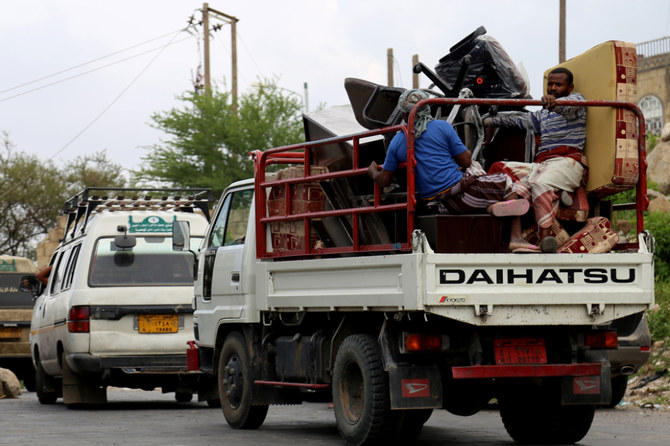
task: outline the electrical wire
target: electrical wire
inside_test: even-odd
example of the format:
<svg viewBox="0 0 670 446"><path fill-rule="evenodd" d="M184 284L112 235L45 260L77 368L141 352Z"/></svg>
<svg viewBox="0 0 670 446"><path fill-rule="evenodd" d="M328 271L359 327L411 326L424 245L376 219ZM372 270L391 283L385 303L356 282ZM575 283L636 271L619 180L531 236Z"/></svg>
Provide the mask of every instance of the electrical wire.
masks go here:
<svg viewBox="0 0 670 446"><path fill-rule="evenodd" d="M172 39L158 51L158 52L148 63L112 101L90 122L61 148L46 160L51 161L67 148L92 126L113 106L148 69L154 63L167 47L174 43L173 40L185 29L182 29L175 33ZM0 194L0 200L4 199L11 192L31 179L34 172L32 169L24 179L19 181L9 188Z"/></svg>
<svg viewBox="0 0 670 446"><path fill-rule="evenodd" d="M174 34L174 33L183 31L183 29L170 32L146 41L112 53L91 60L74 66L43 77L26 82L4 90L0 90L0 94L2 94L34 83L39 82L82 67L99 61L122 53L136 48ZM139 54L144 54L147 52Z"/></svg>
<svg viewBox="0 0 670 446"><path fill-rule="evenodd" d="M17 94L0 99L0 102L4 102L39 90L86 75L91 73L132 59L159 50L163 50L165 47L176 44L191 38L192 37L186 37L177 41L168 43L164 46L153 48L137 54L100 66L81 73L52 82ZM33 82L37 82L38 80L23 84L21 85L23 86ZM40 79L45 79L49 77L53 77L55 74ZM59 74L71 70L71 69L57 73ZM8 89L1 92L2 93L12 89ZM13 89L19 88L19 86L11 88Z"/></svg>

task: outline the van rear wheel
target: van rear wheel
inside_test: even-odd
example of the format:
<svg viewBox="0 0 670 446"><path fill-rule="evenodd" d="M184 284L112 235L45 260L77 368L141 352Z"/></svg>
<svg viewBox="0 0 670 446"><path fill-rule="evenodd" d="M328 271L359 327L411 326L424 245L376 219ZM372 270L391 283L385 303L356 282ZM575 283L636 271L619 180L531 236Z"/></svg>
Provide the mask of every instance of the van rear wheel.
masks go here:
<svg viewBox="0 0 670 446"><path fill-rule="evenodd" d="M228 424L232 427L238 429L256 429L262 425L268 412L268 405L252 405L253 379L251 371L251 362L243 336L237 332L232 332L225 339L218 364L219 393L223 414Z"/></svg>

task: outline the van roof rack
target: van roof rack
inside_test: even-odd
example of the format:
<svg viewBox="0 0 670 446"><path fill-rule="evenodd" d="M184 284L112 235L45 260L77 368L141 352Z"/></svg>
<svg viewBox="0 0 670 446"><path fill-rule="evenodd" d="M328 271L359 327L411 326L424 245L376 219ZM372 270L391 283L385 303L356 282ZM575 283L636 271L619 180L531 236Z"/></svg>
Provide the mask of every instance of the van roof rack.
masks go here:
<svg viewBox="0 0 670 446"><path fill-rule="evenodd" d="M83 234L90 216L93 212L138 211L158 211L162 210L193 213L198 208L210 222L209 203L213 201L212 190L203 188L118 188L88 187L65 202L62 213L68 216L65 231L66 239L68 233L72 228L72 238L77 224L83 217L83 224L80 229Z"/></svg>

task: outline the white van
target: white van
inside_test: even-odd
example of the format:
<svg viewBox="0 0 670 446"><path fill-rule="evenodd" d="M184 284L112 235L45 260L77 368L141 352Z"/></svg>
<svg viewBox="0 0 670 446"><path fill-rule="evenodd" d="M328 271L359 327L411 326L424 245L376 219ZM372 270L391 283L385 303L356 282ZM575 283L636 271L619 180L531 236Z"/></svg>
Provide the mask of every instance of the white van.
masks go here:
<svg viewBox="0 0 670 446"><path fill-rule="evenodd" d="M103 193L101 188L88 188L68 201L64 210L68 216L65 236L50 260L51 271L48 282L35 302L31 323L30 346L36 373L36 389L40 403L52 404L62 395L64 404L92 404L106 402L106 386L146 389L162 388L162 392L176 392L177 401L190 401L199 386L199 374L187 373L186 354L187 341L193 338L192 306L193 292L193 252L172 252L172 224L177 218L188 221L193 235L188 250L197 251L208 224L210 191L203 189L113 189L115 194L124 194L110 198L93 193Z"/></svg>

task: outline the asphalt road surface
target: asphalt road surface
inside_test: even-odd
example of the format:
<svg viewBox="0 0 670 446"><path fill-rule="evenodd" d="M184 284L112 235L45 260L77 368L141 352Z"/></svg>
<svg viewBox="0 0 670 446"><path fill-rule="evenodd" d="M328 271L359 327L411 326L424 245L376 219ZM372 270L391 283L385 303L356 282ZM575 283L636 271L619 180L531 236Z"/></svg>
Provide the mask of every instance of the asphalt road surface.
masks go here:
<svg viewBox="0 0 670 446"><path fill-rule="evenodd" d="M226 424L220 409L209 408L204 402L176 403L173 394L117 389L109 389L108 395L109 404L85 409L69 409L60 402L53 405L40 405L34 393L24 393L19 399L0 399L0 445L196 445L253 446L259 445L296 446L344 445L337 430L333 411L327 404L314 403L292 406L271 406L266 420L259 430L251 431L233 430ZM578 444L596 446L615 445L662 446L670 444L670 413L647 409L618 407L612 410L598 410L590 433ZM414 446L506 445L514 444L505 431L497 410L490 409L469 417L458 417L441 410L434 411Z"/></svg>

